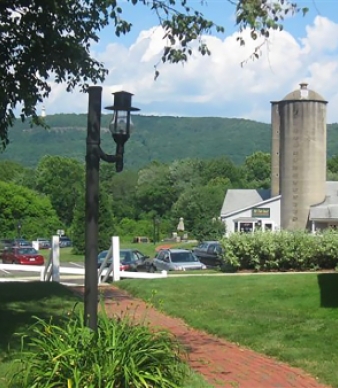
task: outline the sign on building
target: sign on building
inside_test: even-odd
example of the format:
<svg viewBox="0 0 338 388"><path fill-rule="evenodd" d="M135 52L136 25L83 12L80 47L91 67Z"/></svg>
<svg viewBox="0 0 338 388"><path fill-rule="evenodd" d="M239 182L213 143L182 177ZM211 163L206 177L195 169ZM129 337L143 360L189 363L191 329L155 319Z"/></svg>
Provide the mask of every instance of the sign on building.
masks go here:
<svg viewBox="0 0 338 388"><path fill-rule="evenodd" d="M269 218L270 216L270 208L253 208L252 211L252 217L255 218Z"/></svg>

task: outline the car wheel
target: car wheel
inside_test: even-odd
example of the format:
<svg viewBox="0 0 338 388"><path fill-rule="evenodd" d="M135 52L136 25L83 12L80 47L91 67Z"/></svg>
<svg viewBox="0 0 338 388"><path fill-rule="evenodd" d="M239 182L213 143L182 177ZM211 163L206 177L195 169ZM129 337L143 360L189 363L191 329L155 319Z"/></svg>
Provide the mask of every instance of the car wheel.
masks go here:
<svg viewBox="0 0 338 388"><path fill-rule="evenodd" d="M156 269L154 265L151 265L149 269L150 274L151 273L155 273Z"/></svg>

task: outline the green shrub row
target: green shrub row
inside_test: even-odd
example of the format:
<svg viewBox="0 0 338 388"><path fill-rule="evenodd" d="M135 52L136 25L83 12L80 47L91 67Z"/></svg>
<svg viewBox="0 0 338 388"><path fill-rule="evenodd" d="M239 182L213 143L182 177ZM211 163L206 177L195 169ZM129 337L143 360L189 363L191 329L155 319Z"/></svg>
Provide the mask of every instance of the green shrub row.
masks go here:
<svg viewBox="0 0 338 388"><path fill-rule="evenodd" d="M288 232L283 231L276 233L265 232L245 233L234 233L222 241L224 252L223 262L224 260L223 270L227 271L232 270L280 271L301 271L325 269L335 269L338 265L338 233L333 231L328 231L321 234L314 235L304 232Z"/></svg>

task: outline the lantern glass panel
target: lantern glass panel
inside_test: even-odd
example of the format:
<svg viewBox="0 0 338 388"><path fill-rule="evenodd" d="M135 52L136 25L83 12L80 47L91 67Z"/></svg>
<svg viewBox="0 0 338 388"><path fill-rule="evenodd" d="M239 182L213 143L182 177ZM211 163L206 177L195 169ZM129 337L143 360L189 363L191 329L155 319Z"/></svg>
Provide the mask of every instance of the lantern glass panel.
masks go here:
<svg viewBox="0 0 338 388"><path fill-rule="evenodd" d="M129 131L128 130L128 117L129 113L128 111L124 111L116 110L114 114L113 118L109 126L109 129L112 134L120 134L127 135Z"/></svg>

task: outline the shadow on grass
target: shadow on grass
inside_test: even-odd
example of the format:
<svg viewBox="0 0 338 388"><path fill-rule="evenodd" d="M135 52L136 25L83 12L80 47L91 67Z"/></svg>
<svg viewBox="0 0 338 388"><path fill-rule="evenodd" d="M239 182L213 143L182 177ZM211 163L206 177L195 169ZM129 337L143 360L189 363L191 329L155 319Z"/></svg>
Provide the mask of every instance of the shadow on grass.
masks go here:
<svg viewBox="0 0 338 388"><path fill-rule="evenodd" d="M321 307L328 308L338 308L338 273L322 273L317 276L320 293L320 301Z"/></svg>
<svg viewBox="0 0 338 388"><path fill-rule="evenodd" d="M9 283L0 283L0 353L8 350L9 345L12 350L18 350L21 344L20 336L16 336L13 334L24 332L26 328L34 322L34 317L49 320L52 316L56 323L61 321L80 299L73 294L69 289L57 283L49 282L29 282L25 283L19 282L11 282Z"/></svg>

